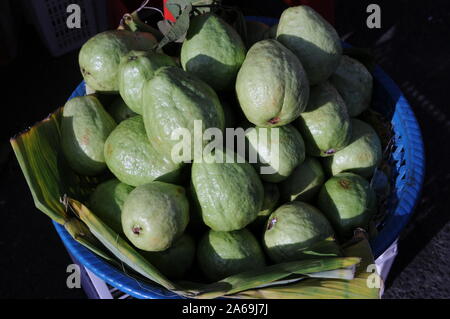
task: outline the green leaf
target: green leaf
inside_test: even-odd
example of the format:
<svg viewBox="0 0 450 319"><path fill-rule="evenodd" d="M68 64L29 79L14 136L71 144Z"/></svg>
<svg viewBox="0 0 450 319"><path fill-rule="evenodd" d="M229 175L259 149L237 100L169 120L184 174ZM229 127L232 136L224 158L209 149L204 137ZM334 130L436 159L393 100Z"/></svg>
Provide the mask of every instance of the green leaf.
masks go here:
<svg viewBox="0 0 450 319"><path fill-rule="evenodd" d="M360 262L360 258L351 258L331 258L313 259L279 264L273 265L231 276L215 283L201 287L204 292L199 294L196 298L215 298L224 295L230 295L238 292L263 286L286 278L292 275L297 275L297 278L303 278L315 272L318 277L318 273L353 266Z"/></svg>
<svg viewBox="0 0 450 319"><path fill-rule="evenodd" d="M52 150L52 145L59 144L58 140L60 127L56 118L59 118L61 112L57 112L35 126L34 130L29 130L10 140L12 146L18 161L32 194L36 207L58 223L63 224L67 216L64 207L60 202L61 186L62 182L57 168L58 158L58 153ZM48 156L41 151L49 151Z"/></svg>
<svg viewBox="0 0 450 319"><path fill-rule="evenodd" d="M246 291L236 295L236 298L267 299L376 299L379 297L367 292L366 283L365 281L357 278L352 280L338 280L316 279L310 279L304 280L298 283L275 287L271 287L263 289Z"/></svg>
<svg viewBox="0 0 450 319"><path fill-rule="evenodd" d="M239 298L299 299L379 299L379 288L369 288L368 283L369 276L377 275L367 271L367 267L374 264L373 256L368 242L365 238L358 240L345 249L344 253L348 256L357 256L361 258L361 261L355 269L355 277L351 280L320 278L309 278L296 283L280 286L245 291L240 293L234 297Z"/></svg>
<svg viewBox="0 0 450 319"><path fill-rule="evenodd" d="M301 253L302 257L298 259L308 258L329 257L335 257L342 256L343 254L334 237L329 237L324 240L318 242L314 244L306 250L302 250Z"/></svg>
<svg viewBox="0 0 450 319"><path fill-rule="evenodd" d="M177 19L181 14L184 9L190 5L194 8L194 7L198 9L200 13L205 13L210 11L209 7L217 5L219 5L221 1L213 0L168 0L166 3L166 8L171 12L175 19Z"/></svg>
<svg viewBox="0 0 450 319"><path fill-rule="evenodd" d="M188 5L192 5L191 2L193 1L189 0L168 0L166 3L166 7L168 11L170 11L175 19L176 19L180 16L183 11Z"/></svg>
<svg viewBox="0 0 450 319"><path fill-rule="evenodd" d="M192 9L192 5L188 4L176 21L169 30L164 36L164 37L159 44L157 49L160 50L166 45L171 42L176 41L185 36L189 28L190 17L190 13Z"/></svg>
<svg viewBox="0 0 450 319"><path fill-rule="evenodd" d="M62 112L61 108L42 121L38 123L31 129L10 140L12 147L32 194L36 207L58 223L63 224L69 217L64 206L61 202L61 198L65 194L81 199L85 199L102 178L98 178L86 177L75 174L68 166L61 151L60 142L60 120Z"/></svg>
<svg viewBox="0 0 450 319"><path fill-rule="evenodd" d="M114 265L119 266L119 263L112 256L108 251L105 251L105 247L101 243L89 230L86 225L79 220L75 218L71 218L65 222L64 227L73 238L89 249L105 259Z"/></svg>

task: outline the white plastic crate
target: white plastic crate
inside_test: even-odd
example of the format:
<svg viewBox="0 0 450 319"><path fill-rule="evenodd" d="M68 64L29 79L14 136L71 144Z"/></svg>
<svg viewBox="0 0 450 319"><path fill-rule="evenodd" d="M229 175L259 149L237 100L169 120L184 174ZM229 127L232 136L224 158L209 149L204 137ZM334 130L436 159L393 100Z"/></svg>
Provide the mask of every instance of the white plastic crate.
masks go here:
<svg viewBox="0 0 450 319"><path fill-rule="evenodd" d="M106 2L103 0L23 0L24 7L31 21L35 26L39 33L42 39L53 56L59 56L78 48L90 38L97 33L107 28L106 7ZM71 13L67 13L67 7L72 4L76 4L80 6L81 12L81 28L71 28L67 27L67 19Z"/></svg>

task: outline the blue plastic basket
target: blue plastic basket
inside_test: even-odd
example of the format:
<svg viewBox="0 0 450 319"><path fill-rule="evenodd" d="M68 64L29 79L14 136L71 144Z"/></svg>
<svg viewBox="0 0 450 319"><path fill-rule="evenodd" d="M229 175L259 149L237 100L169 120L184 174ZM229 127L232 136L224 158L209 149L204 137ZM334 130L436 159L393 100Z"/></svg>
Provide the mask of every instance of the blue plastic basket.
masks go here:
<svg viewBox="0 0 450 319"><path fill-rule="evenodd" d="M396 170L394 186L390 196L396 200L391 200L388 209L388 214L380 226L379 234L370 242L375 258L381 255L398 237L408 221L420 196L424 175L425 162L423 142L417 121L409 104L397 86L381 68L376 67L374 74L374 104L379 112L390 118L394 133L394 139L393 144L394 150L392 154L393 164ZM107 283L136 298L163 299L181 298L179 296L157 285L153 285L138 281L128 276L120 270L112 266L73 239L62 226L54 222L55 227L66 247L77 260L97 276ZM86 95L84 82L78 86L69 99L78 96ZM248 19L262 22L271 25L277 23L276 19L257 17L247 17Z"/></svg>

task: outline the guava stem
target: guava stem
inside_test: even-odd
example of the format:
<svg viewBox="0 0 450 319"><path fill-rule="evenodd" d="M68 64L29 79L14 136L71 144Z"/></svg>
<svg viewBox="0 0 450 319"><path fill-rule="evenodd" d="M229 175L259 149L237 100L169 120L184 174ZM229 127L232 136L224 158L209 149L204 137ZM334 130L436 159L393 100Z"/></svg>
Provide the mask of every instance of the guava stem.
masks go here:
<svg viewBox="0 0 450 319"><path fill-rule="evenodd" d="M272 218L268 224L267 229L268 230L269 230L274 227L277 222L277 218Z"/></svg>
<svg viewBox="0 0 450 319"><path fill-rule="evenodd" d="M347 189L351 188L350 187L350 183L351 184L349 180L348 180L342 179L344 180L340 180L339 183L340 184L342 188Z"/></svg>
<svg viewBox="0 0 450 319"><path fill-rule="evenodd" d="M134 20L132 15L128 13L126 13L123 17L123 22L125 23L125 27L127 27L127 29L133 32L137 32L138 31L138 27Z"/></svg>
<svg viewBox="0 0 450 319"><path fill-rule="evenodd" d="M133 233L137 235L140 235L140 233L142 230L142 228L138 226L134 226L132 229Z"/></svg>
<svg viewBox="0 0 450 319"><path fill-rule="evenodd" d="M273 125L278 123L279 121L280 123L280 118L278 117L276 117L268 121L270 124L274 124Z"/></svg>

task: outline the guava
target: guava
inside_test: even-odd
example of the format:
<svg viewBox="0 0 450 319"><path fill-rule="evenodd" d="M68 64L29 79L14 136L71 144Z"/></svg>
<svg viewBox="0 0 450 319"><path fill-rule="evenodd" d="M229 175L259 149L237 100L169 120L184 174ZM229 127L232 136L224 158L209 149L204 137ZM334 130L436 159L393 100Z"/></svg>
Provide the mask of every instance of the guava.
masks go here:
<svg viewBox="0 0 450 319"><path fill-rule="evenodd" d="M191 236L187 234L183 234L171 247L163 251L153 252L141 251L141 254L164 275L171 279L183 279L187 272L192 266L195 259L196 244Z"/></svg>
<svg viewBox="0 0 450 319"><path fill-rule="evenodd" d="M264 235L264 247L271 260L277 263L293 261L314 257L314 255L310 250L317 244L334 235L333 228L321 211L309 204L298 201L294 201L281 206L271 214L266 223ZM337 244L335 247L331 246L331 252L327 249L315 251L316 254L321 255L333 254L337 250Z"/></svg>
<svg viewBox="0 0 450 319"><path fill-rule="evenodd" d="M256 43L262 40L264 40L266 35L269 30L269 26L263 23L258 21L246 20L246 35L247 37L246 41L246 45L247 49L248 49Z"/></svg>
<svg viewBox="0 0 450 319"><path fill-rule="evenodd" d="M177 182L180 174L181 165L173 162L171 159L171 154L164 154L152 146L146 134L142 116L138 115L122 122L114 130L107 139L104 148L104 154L108 168L121 181L129 185L136 186L142 185L156 180L168 182Z"/></svg>
<svg viewBox="0 0 450 319"><path fill-rule="evenodd" d="M120 234L122 234L121 213L125 200L134 187L123 183L116 179L112 179L98 185L90 197L88 205L90 210L114 231Z"/></svg>
<svg viewBox="0 0 450 319"><path fill-rule="evenodd" d="M199 160L194 160L192 167L192 186L199 204L203 221L207 225L214 230L219 231L230 231L242 229L255 220L262 207L264 198L264 191L262 183L254 168L236 154L230 150L225 151L217 149L214 153L205 154L203 158Z"/></svg>
<svg viewBox="0 0 450 319"><path fill-rule="evenodd" d="M276 39L297 55L301 62L308 76L309 82L313 86L325 81L332 75L339 65L342 54L342 48L339 36L334 28L319 14L308 6L302 5L295 7L290 7L283 12L279 22Z"/></svg>
<svg viewBox="0 0 450 319"><path fill-rule="evenodd" d="M246 53L246 49L244 44L238 33L227 23L215 14L209 13L195 16L191 19L189 29L181 50L181 62L183 69L204 81L217 91L227 90L232 88L238 71L244 61Z"/></svg>
<svg viewBox="0 0 450 319"><path fill-rule="evenodd" d="M202 271L207 278L212 281L217 281L239 273L258 269L265 266L265 260L263 252L258 242L252 233L245 229L228 232L209 230L198 243L197 256L198 263Z"/></svg>
<svg viewBox="0 0 450 319"><path fill-rule="evenodd" d="M119 91L118 72L121 59L131 50L140 50L147 51L152 49L156 43L155 37L151 33L133 32L125 30L110 30L98 34L89 39L82 47L79 53L79 65L86 84L92 89L99 92L112 93L116 93Z"/></svg>
<svg viewBox="0 0 450 319"><path fill-rule="evenodd" d="M368 177L372 176L375 170L380 164L382 157L382 148L380 139L374 129L368 124L357 119L351 119L352 131L352 137L349 145L332 156L324 159L325 166L333 176L342 172L352 172L360 175L364 177Z"/></svg>
<svg viewBox="0 0 450 319"><path fill-rule="evenodd" d="M322 167L319 161L312 157L307 156L303 163L298 166L287 179L280 184L280 193L283 201L310 201L318 193L326 178Z"/></svg>
<svg viewBox="0 0 450 319"><path fill-rule="evenodd" d="M176 66L175 61L170 57L164 54L153 51L131 51L121 59L118 77L120 95L131 110L141 115L143 114L142 105L142 91L145 83L152 78L158 69L164 66Z"/></svg>
<svg viewBox="0 0 450 319"><path fill-rule="evenodd" d="M330 78L330 82L333 84L340 94L345 102L350 116L355 117L359 115L364 111L369 108L371 100L373 85L373 77L364 65L358 61L348 56L343 55L339 66Z"/></svg>
<svg viewBox="0 0 450 319"><path fill-rule="evenodd" d="M126 236L134 246L142 250L149 251L163 251L171 247L177 239L181 237L189 221L189 204L183 187L171 184L156 181L151 183L146 184L136 187L127 197L124 204L121 217L123 231Z"/></svg>
<svg viewBox="0 0 450 319"><path fill-rule="evenodd" d="M61 121L61 142L62 150L69 165L74 171L82 175L87 175L91 176L100 174L106 169L105 158L103 152L105 141L111 132L117 125L113 118L109 115L97 98L93 95L74 97L65 104Z"/></svg>
<svg viewBox="0 0 450 319"><path fill-rule="evenodd" d="M210 142L203 139L203 133L209 128L216 128L222 132L225 125L224 112L217 95L207 84L177 67L163 67L157 71L153 79L146 83L143 94L144 121L147 134L153 146L165 153L181 155L179 161L188 161L194 158L194 140L200 141L205 146ZM200 129L194 131L195 120L199 124ZM175 147L188 150L180 154Z"/></svg>
<svg viewBox="0 0 450 319"><path fill-rule="evenodd" d="M331 156L348 145L351 138L351 123L345 103L335 88L327 82L325 82L312 88L311 95L306 111L301 114L298 121L298 127L305 141L306 149L306 153L311 156L320 156L322 157Z"/></svg>
<svg viewBox="0 0 450 319"><path fill-rule="evenodd" d="M340 173L329 179L321 188L318 198L318 206L328 218L339 235L344 238L352 236L354 230L359 227L363 228L367 228L368 224L376 209L376 196L368 181L359 175L352 173Z"/></svg>
<svg viewBox="0 0 450 319"><path fill-rule="evenodd" d="M117 123L119 123L127 119L135 116L139 114L132 111L123 100L121 97L117 97L114 101L107 109L108 112L113 118Z"/></svg>
<svg viewBox="0 0 450 319"><path fill-rule="evenodd" d="M272 127L283 126L292 122L304 111L307 105L309 96L309 83L302 65L298 58L289 50L281 44L275 40L270 39L257 42L251 47L243 64L238 74L236 82L236 91L240 105L245 115L250 122L260 127Z"/></svg>
<svg viewBox="0 0 450 319"><path fill-rule="evenodd" d="M288 124L282 127L266 128L262 128L256 127L246 130L246 138L248 142L250 154L254 154L258 159L257 168L263 181L274 183L278 183L289 177L295 168L303 162L305 158L305 145L302 137L298 131L294 126Z"/></svg>

